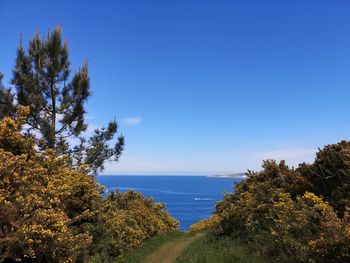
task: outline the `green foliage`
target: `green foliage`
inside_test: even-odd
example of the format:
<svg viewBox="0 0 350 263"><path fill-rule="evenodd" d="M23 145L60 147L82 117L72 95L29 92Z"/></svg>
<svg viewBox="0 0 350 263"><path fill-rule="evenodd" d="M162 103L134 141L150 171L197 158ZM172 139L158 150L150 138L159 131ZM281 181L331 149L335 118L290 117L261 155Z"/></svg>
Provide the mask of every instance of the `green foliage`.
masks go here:
<svg viewBox="0 0 350 263"><path fill-rule="evenodd" d="M267 261L265 261L248 250L245 245L240 243L236 240L229 237L219 237L210 233L205 236L192 242L184 251L180 257L175 261L178 263L236 263L238 262L243 263L263 263Z"/></svg>
<svg viewBox="0 0 350 263"><path fill-rule="evenodd" d="M2 83L3 75L4 74L0 73L0 118L2 118L6 116L13 116L15 112L14 105L13 107L14 96L11 92L11 89L9 88L5 88Z"/></svg>
<svg viewBox="0 0 350 263"><path fill-rule="evenodd" d="M232 236L253 247L263 255L277 262L350 262L350 232L349 217L347 212L344 217L339 217L336 212L339 207L346 211L346 205L347 185L341 186L333 177L341 177L343 181L349 180L348 153L348 143L342 142L337 145L327 146L318 153L314 164L310 165L302 164L296 169L287 167L284 162L279 163L269 160L264 162L262 172L247 172L248 178L235 186L234 192L226 195L223 200L217 204L217 213L220 219L217 229L218 233ZM314 171L318 171L324 175L322 184L319 177L313 177ZM311 191L325 197L329 202L325 201ZM333 198L334 191L343 198ZM325 187L327 183L329 181L329 188Z"/></svg>
<svg viewBox="0 0 350 263"><path fill-rule="evenodd" d="M41 150L54 149L57 154L65 154L69 155L72 165L78 167L82 164L88 164L93 174L103 169L103 162L112 157L117 161L124 148L124 136L119 136L114 147L109 147L108 143L112 140L117 131L118 126L115 120L110 122L106 128L96 130L91 138L84 138L82 134L88 128L85 119L85 105L90 95L90 83L87 62L70 77L71 70L68 55L68 46L66 41L62 41L61 27L56 27L53 32L48 32L46 38L36 34L29 42L27 50L23 47L21 39L17 52L17 56L12 78L13 90L0 87L0 117L12 116L15 108L21 105L29 107L30 111L26 127L27 132L40 134L40 140L38 145ZM69 144L68 138L78 139L79 143L74 145Z"/></svg>
<svg viewBox="0 0 350 263"><path fill-rule="evenodd" d="M305 177L308 183L308 188L316 194L321 196L330 203L340 216L342 217L348 208L350 208L350 141L342 141L337 144L328 145L318 152L314 163L310 165L304 164L300 165L299 170Z"/></svg>
<svg viewBox="0 0 350 263"><path fill-rule="evenodd" d="M94 178L86 174L86 164L72 170L69 158L64 156L58 157L52 148L37 153L36 141L34 137L27 134L23 135L21 131L29 112L29 108L19 107L16 118L5 117L0 122L0 261L7 260L15 260L33 262L90 262L95 257L106 257L110 259L115 259L121 255L123 251L135 248L144 240L152 237L159 233L176 230L178 222L171 218L162 205L131 191L126 193L111 193L106 200L101 198L102 187L95 182Z"/></svg>

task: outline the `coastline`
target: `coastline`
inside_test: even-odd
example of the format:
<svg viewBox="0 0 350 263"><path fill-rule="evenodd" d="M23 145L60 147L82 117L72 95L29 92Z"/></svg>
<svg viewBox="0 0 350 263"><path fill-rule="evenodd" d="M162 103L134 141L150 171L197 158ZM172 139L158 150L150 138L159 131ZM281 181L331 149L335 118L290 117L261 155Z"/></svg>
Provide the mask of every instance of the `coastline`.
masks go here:
<svg viewBox="0 0 350 263"><path fill-rule="evenodd" d="M247 178L248 177L244 174L246 173L239 173L235 174L231 174L215 175L208 175L205 177L214 178L228 178L243 179Z"/></svg>

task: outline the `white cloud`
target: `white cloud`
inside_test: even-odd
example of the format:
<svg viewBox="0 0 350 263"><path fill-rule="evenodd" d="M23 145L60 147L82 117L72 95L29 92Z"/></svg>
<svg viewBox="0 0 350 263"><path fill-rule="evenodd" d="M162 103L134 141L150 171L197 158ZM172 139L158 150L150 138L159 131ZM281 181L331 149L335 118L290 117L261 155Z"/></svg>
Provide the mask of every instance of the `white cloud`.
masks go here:
<svg viewBox="0 0 350 263"><path fill-rule="evenodd" d="M86 132L93 132L97 129L101 129L103 127L99 125L89 124L88 125Z"/></svg>
<svg viewBox="0 0 350 263"><path fill-rule="evenodd" d="M126 126L132 126L140 124L142 120L142 117L138 116L131 116L133 117L129 117L122 120L122 123Z"/></svg>

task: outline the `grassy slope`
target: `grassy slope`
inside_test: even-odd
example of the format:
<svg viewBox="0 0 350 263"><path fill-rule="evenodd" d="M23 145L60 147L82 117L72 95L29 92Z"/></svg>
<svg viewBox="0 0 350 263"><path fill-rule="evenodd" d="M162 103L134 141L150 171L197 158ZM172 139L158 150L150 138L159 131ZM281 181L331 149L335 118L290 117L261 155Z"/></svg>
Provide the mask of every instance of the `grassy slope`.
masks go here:
<svg viewBox="0 0 350 263"><path fill-rule="evenodd" d="M163 244L167 242L176 240L180 238L187 237L189 237L191 234L186 233L182 232L173 232L171 233L159 235L144 242L143 242L141 246L135 250L131 251L130 253L126 253L122 258L115 262L117 263L139 263L143 261L144 260L157 249Z"/></svg>
<svg viewBox="0 0 350 263"><path fill-rule="evenodd" d="M210 233L205 236L191 243L183 252L181 256L177 259L176 263L267 263L266 261L251 254L244 246L240 244L236 241L226 237L217 237Z"/></svg>
<svg viewBox="0 0 350 263"><path fill-rule="evenodd" d="M176 261L178 263L266 263L268 262L253 255L242 245L239 242L226 237L217 237L211 233L208 234L194 241L186 248L184 250L181 255ZM168 242L179 241L193 236L196 233L176 232L159 235L146 241L138 248L125 254L123 257L112 263L141 263L163 245Z"/></svg>

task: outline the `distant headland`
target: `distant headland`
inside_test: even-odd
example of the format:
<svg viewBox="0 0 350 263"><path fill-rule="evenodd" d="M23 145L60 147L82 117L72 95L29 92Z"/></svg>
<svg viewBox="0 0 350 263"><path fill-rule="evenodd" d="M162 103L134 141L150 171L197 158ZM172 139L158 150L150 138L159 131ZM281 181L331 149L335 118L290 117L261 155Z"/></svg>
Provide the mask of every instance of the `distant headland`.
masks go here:
<svg viewBox="0 0 350 263"><path fill-rule="evenodd" d="M211 175L207 175L207 177L216 178L241 178L243 179L247 177L245 173L237 173L233 174L225 174Z"/></svg>

